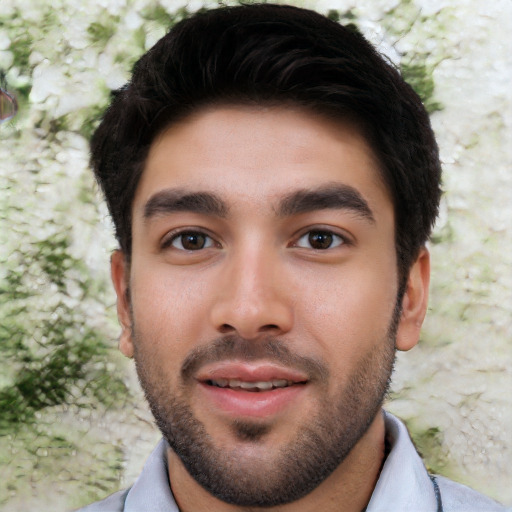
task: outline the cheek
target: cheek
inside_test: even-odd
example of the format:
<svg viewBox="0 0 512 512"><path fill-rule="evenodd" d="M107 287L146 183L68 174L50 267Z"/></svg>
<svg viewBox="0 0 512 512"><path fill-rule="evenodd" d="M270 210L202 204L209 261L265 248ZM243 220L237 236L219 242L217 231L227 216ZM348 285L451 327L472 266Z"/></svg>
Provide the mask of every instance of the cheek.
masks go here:
<svg viewBox="0 0 512 512"><path fill-rule="evenodd" d="M357 359L362 352L367 351L385 339L394 311L397 289L396 274L388 264L383 268L363 264L351 265L344 268L334 268L321 274L305 275L299 284L296 295L303 298L296 305L296 317L301 329L308 331L334 360L348 360Z"/></svg>
<svg viewBox="0 0 512 512"><path fill-rule="evenodd" d="M137 332L144 344L151 344L151 349L161 357L165 357L167 353L175 358L188 352L201 337L202 329L199 319L205 316L205 309L208 295L202 281L192 280L185 276L178 273L160 272L152 266L151 271L145 272L132 273L132 302L133 314Z"/></svg>

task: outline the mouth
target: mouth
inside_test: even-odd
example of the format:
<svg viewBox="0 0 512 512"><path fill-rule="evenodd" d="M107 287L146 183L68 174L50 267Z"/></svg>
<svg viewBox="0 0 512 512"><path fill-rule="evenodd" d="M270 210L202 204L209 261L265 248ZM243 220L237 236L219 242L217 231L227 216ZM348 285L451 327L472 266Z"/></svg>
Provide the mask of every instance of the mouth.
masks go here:
<svg viewBox="0 0 512 512"><path fill-rule="evenodd" d="M307 388L309 381L307 375L295 370L270 363L263 363L233 361L213 364L204 367L196 377L207 403L207 408L216 410L222 414L227 414L231 417L271 417L283 411L295 403Z"/></svg>

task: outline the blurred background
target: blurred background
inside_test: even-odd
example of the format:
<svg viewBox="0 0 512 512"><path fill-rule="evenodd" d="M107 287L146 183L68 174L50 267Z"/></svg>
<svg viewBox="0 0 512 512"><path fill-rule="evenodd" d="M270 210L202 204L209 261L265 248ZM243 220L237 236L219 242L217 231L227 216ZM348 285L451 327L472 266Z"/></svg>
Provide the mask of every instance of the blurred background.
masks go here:
<svg viewBox="0 0 512 512"><path fill-rule="evenodd" d="M108 277L109 254L116 246L107 212L88 167L88 141L113 90L125 84L134 61L186 14L219 2L165 0L0 0L0 306L0 511L66 511L100 498L133 482L159 436L141 395L132 365L118 354L114 296ZM395 63L418 92L432 116L444 166L444 191L441 213L431 244L433 268L430 308L419 347L399 356L388 409L404 419L429 468L492 496L506 504L512 505L512 152L512 2L468 0L315 0L288 2L316 9L337 21L354 24ZM19 113L10 120L14 105L15 97Z"/></svg>

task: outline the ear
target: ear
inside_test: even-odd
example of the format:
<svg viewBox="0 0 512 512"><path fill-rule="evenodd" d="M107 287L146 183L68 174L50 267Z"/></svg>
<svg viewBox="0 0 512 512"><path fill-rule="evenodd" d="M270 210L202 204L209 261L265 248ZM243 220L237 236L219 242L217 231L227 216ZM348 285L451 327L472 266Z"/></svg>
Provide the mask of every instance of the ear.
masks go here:
<svg viewBox="0 0 512 512"><path fill-rule="evenodd" d="M419 342L420 331L426 314L428 303L428 296L430 277L430 256L427 248L422 248L418 257L411 268L409 274L405 292L402 301L402 312L396 338L396 349L406 351L414 347Z"/></svg>
<svg viewBox="0 0 512 512"><path fill-rule="evenodd" d="M111 257L111 277L117 296L117 315L122 329L119 341L119 347L121 352L127 357L132 358L134 352L132 336L132 323L130 307L130 301L128 289L129 277L129 267L124 254L121 250L116 250Z"/></svg>

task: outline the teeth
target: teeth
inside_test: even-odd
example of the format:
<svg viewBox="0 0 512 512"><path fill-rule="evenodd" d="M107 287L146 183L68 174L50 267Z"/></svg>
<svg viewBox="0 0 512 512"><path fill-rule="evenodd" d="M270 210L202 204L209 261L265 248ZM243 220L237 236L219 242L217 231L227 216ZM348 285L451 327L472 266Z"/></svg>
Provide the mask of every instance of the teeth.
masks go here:
<svg viewBox="0 0 512 512"><path fill-rule="evenodd" d="M272 389L273 385L273 381L271 382L267 381L249 382L240 381L236 379L232 379L229 383L230 387L239 387L243 389L250 390L255 389L264 390L268 390Z"/></svg>
<svg viewBox="0 0 512 512"><path fill-rule="evenodd" d="M271 381L262 381L252 382L242 381L238 379L225 379L221 378L209 381L211 385L223 388L229 387L232 388L239 388L247 390L259 390L263 391L270 390L273 388L282 388L290 386L294 383L285 379L274 379Z"/></svg>

